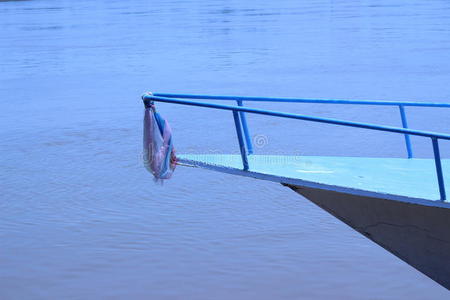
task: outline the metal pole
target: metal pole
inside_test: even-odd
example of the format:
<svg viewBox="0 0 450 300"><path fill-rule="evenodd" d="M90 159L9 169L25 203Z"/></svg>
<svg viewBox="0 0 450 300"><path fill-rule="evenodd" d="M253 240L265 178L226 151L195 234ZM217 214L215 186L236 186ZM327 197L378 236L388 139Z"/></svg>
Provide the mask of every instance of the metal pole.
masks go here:
<svg viewBox="0 0 450 300"><path fill-rule="evenodd" d="M230 96L208 95L195 95L183 94L161 93L154 93L154 96L171 98L186 99L230 100L234 101L239 100L247 101L270 102L307 103L337 104L371 105L375 105L398 106L398 105L420 107L443 107L450 108L450 103L415 102L407 101L409 102L371 100L354 100L332 99L315 99L293 98L258 97Z"/></svg>
<svg viewBox="0 0 450 300"><path fill-rule="evenodd" d="M236 131L239 143L240 152L242 160L243 166L243 168L245 171L249 169L248 160L242 133L241 124L239 115L238 111L234 110L233 109L234 124L235 122Z"/></svg>
<svg viewBox="0 0 450 300"><path fill-rule="evenodd" d="M248 154L253 154L253 147L249 132L247 123L246 114L243 112L239 112L241 120L242 126L244 133L246 143L248 152ZM243 105L243 101L241 100L236 100L238 105L242 107Z"/></svg>
<svg viewBox="0 0 450 300"><path fill-rule="evenodd" d="M152 100L157 102L161 102L185 105L200 107L206 107L216 109L250 113L300 120L329 124L374 130L397 133L406 134L417 136L429 137L429 138L433 137L446 140L450 140L450 134L439 133L427 131L408 129L397 127L358 122L348 121L329 118L317 117L306 115L294 114L269 110L226 105L211 103L198 102L173 98L167 98L156 96L148 96L144 95L144 100Z"/></svg>
<svg viewBox="0 0 450 300"><path fill-rule="evenodd" d="M412 158L413 156L412 148L411 145L410 136L407 134L404 135L406 147L407 148L408 158ZM399 106L399 107L401 118L403 128L407 129L408 127L408 126L405 109L404 110L404 106L400 105Z"/></svg>
<svg viewBox="0 0 450 300"><path fill-rule="evenodd" d="M432 141L434 154L435 163L437 176L438 181L441 200L444 201L446 200L446 195L444 181L440 156L439 146L438 143L438 139L434 137L431 137Z"/></svg>

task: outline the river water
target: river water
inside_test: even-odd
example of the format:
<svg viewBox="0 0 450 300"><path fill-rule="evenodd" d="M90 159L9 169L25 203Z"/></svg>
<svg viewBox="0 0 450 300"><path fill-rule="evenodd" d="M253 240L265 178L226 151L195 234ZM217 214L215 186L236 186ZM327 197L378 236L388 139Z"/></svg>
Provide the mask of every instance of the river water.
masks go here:
<svg viewBox="0 0 450 300"><path fill-rule="evenodd" d="M347 1L263 1L209 0L175 1L38 0L32 1L0 1L0 151L0 299L9 299L381 299L446 299L449 295L445 289L352 230L290 190L277 184L179 166L172 180L156 186L140 161L143 108L140 98L143 91L326 98L400 100L444 102L450 98L450 3L446 1L399 1L375 0ZM251 134L261 139L257 153L310 155L405 156L402 136L376 133L249 115ZM231 113L161 104L157 107L171 123L178 153L238 153ZM399 126L398 110L390 108L375 108L285 104L252 106ZM450 119L441 109L409 109L408 114L411 127L447 132ZM413 139L417 157L431 157L430 141ZM443 155L448 157L449 145L443 145Z"/></svg>

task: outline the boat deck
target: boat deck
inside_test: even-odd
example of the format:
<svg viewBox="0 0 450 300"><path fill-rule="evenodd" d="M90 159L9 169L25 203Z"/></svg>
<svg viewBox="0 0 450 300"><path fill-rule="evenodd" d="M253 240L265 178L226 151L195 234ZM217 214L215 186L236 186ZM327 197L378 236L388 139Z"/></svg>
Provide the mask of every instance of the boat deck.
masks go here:
<svg viewBox="0 0 450 300"><path fill-rule="evenodd" d="M357 157L333 157L299 156L255 155L248 155L249 171L242 171L241 155L228 155L206 154L204 155L179 155L180 162L208 169L283 183L330 190L347 193L387 198L395 200L406 200L410 202L418 202L422 204L435 203L441 206L450 207L450 203L440 201L435 165L434 159L373 158ZM442 159L442 166L445 175L450 169L450 159ZM445 176L445 186L450 187L450 176Z"/></svg>

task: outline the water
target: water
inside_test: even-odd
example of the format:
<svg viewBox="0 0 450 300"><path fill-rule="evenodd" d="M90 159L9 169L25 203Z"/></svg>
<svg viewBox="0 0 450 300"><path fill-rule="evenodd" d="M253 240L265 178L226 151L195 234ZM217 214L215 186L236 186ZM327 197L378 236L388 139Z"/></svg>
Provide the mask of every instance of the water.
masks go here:
<svg viewBox="0 0 450 300"><path fill-rule="evenodd" d="M410 1L401 4L390 1L197 1L62 1L39 0L33 1L0 1L0 169L0 265L0 299L45 299L54 298L87 299L109 298L182 299L445 299L449 292L281 185L179 166L173 179L160 186L154 184L140 162L142 107L139 96L144 91L362 99L408 100L443 102L449 100L450 62L450 4L446 1ZM329 126L249 116L252 135L263 135L268 142L256 150L260 153L334 155L405 156L402 136L341 129ZM157 107L172 123L178 153L237 152L231 114L162 104ZM306 105L265 105L258 106L311 114L400 125L396 109ZM411 126L446 132L450 119L443 111L409 109ZM431 147L428 140L413 139L416 155L429 158ZM443 145L443 155L448 157L449 145Z"/></svg>

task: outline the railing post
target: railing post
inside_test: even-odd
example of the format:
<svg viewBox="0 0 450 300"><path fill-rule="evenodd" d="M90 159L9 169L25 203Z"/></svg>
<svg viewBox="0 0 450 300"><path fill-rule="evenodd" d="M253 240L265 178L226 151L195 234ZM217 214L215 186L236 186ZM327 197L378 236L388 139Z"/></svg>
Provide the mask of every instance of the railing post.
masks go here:
<svg viewBox="0 0 450 300"><path fill-rule="evenodd" d="M431 137L432 141L434 154L435 163L438 182L441 200L444 201L446 200L446 196L444 180L443 176L442 167L439 148L438 139L435 137Z"/></svg>
<svg viewBox="0 0 450 300"><path fill-rule="evenodd" d="M403 128L407 129L408 127L407 119L406 117L406 113L403 105L399 105L399 107L401 118ZM404 135L408 156L408 158L412 158L413 156L412 148L411 145L410 136L407 134Z"/></svg>
<svg viewBox="0 0 450 300"><path fill-rule="evenodd" d="M247 155L243 138L240 119L238 111L234 110L233 111L233 116L236 129L236 131L238 139L240 151L241 156L244 170L248 170L249 168Z"/></svg>
<svg viewBox="0 0 450 300"><path fill-rule="evenodd" d="M240 111L239 114L241 119L242 127L244 132L245 140L247 147L248 154L253 154L253 147L249 132L245 112ZM243 106L243 101L241 100L236 100L238 106Z"/></svg>

